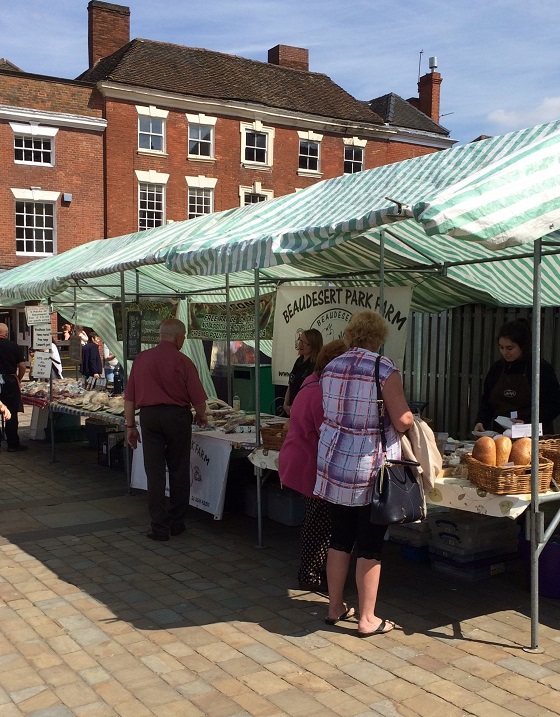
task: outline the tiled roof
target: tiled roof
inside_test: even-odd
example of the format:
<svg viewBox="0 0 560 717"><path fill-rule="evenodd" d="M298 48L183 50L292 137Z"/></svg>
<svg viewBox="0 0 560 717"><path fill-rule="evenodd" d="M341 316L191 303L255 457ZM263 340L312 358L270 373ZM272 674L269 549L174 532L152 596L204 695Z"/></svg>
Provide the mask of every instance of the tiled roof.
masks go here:
<svg viewBox="0 0 560 717"><path fill-rule="evenodd" d="M383 123L382 119L365 104L351 96L324 74L292 69L208 50L140 39L135 39L76 78L82 81L98 82L104 80L192 96L226 100L233 100L320 116L378 125Z"/></svg>
<svg viewBox="0 0 560 717"><path fill-rule="evenodd" d="M386 123L392 126L434 133L442 135L449 136L450 132L407 101L394 93L390 93L374 99L366 103L370 109L384 119Z"/></svg>
<svg viewBox="0 0 560 717"><path fill-rule="evenodd" d="M14 64L8 60L4 58L0 58L0 69L9 71L22 72L22 70Z"/></svg>

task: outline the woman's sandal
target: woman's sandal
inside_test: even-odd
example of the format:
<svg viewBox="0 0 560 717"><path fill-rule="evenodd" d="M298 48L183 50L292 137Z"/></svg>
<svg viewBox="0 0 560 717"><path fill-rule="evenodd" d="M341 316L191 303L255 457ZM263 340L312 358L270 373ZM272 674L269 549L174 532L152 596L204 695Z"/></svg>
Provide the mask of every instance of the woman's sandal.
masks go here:
<svg viewBox="0 0 560 717"><path fill-rule="evenodd" d="M374 631L368 632L362 632L358 630L357 633L358 637L362 638L366 638L371 636L378 635L386 634L390 632L395 628L395 624L391 621L387 620L382 620L378 627ZM388 625L390 629L385 629Z"/></svg>
<svg viewBox="0 0 560 717"><path fill-rule="evenodd" d="M339 621L343 621L355 617L355 610L353 607L349 607L337 618L333 618L325 617L324 622L328 625L336 625Z"/></svg>

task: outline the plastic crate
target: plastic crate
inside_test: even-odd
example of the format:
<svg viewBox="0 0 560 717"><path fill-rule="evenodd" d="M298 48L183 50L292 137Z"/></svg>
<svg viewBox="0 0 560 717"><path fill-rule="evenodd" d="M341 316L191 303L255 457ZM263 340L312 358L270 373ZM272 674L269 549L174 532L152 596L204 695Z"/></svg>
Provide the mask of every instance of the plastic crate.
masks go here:
<svg viewBox="0 0 560 717"><path fill-rule="evenodd" d="M126 467L125 462L125 451L128 451L130 466L132 463L132 450L128 445L126 446L123 438L119 439L115 445L109 449L109 467L115 470L124 471Z"/></svg>
<svg viewBox="0 0 560 717"><path fill-rule="evenodd" d="M405 545L401 545L400 550L401 556L409 560L420 563L430 563L430 553L427 545L421 546Z"/></svg>
<svg viewBox="0 0 560 717"><path fill-rule="evenodd" d="M305 513L305 506L303 496L300 494L287 488L282 488L275 486L270 486L268 492L268 517L273 520L282 524L290 526L298 526L302 524Z"/></svg>
<svg viewBox="0 0 560 717"><path fill-rule="evenodd" d="M432 555L431 564L433 570L450 575L460 580L471 582L487 579L494 576L505 573L518 558L518 554L509 554L507 555L481 560L474 561L467 563L460 563L444 558L437 558Z"/></svg>

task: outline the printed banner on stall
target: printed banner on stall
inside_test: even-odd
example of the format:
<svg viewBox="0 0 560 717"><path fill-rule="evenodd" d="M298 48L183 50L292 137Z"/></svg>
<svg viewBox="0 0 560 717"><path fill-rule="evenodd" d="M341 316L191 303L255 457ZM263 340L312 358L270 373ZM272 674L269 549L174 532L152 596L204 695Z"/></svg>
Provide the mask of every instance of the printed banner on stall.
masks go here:
<svg viewBox="0 0 560 717"><path fill-rule="evenodd" d="M168 319L175 318L177 305L174 301L142 301L140 302L126 304L125 309L127 316L131 313L140 315L140 337L141 343L150 344L154 345L159 343L159 326L162 321ZM117 338L118 341L123 341L123 336L121 304L114 303L113 309ZM135 331L138 329L137 323L134 323ZM127 321L127 326L131 323Z"/></svg>
<svg viewBox="0 0 560 717"><path fill-rule="evenodd" d="M204 436L200 433L194 432L192 436L190 466L191 475L190 494L190 505L212 514L215 519L222 519L231 450L231 444L225 441L221 441Z"/></svg>
<svg viewBox="0 0 560 717"><path fill-rule="evenodd" d="M199 303L189 302L189 319L188 338L211 340L227 340L227 303ZM250 341L255 340L255 299L249 299L241 301L230 302L230 339L238 341ZM260 297L259 302L260 328L260 339L266 339L272 338L275 293L270 293Z"/></svg>
<svg viewBox="0 0 560 717"><path fill-rule="evenodd" d="M222 519L231 450L231 443L214 439L193 431L191 442L190 469L191 474L190 487L190 505L212 514L215 519ZM131 475L131 487L147 490L147 481L143 458L143 446L141 441L133 452ZM169 495L168 473L167 475L166 495Z"/></svg>
<svg viewBox="0 0 560 717"><path fill-rule="evenodd" d="M273 384L287 385L290 372L297 357L297 342L302 330L314 328L321 332L325 344L342 337L344 330L353 314L365 310L380 311L379 288L375 287L279 287L276 296L272 366ZM406 342L412 291L412 287L390 287L384 289L384 301L383 314L389 325L389 335L384 347L384 353L402 368Z"/></svg>

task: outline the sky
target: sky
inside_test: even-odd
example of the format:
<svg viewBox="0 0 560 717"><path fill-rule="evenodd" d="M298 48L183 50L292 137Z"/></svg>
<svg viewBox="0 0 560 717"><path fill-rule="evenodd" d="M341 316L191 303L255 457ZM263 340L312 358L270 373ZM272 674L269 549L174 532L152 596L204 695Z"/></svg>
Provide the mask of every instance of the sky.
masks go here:
<svg viewBox="0 0 560 717"><path fill-rule="evenodd" d="M418 76L429 72L429 58L435 56L442 76L440 122L461 145L483 135L497 135L560 118L560 2L556 0L207 0L203 3L187 0L131 0L120 3L130 8L131 39L142 38L214 50L266 62L268 49L278 44L308 48L310 70L326 74L357 99L368 100L392 92L406 99L417 95ZM9 60L26 72L73 79L88 67L87 0L0 0L0 56Z"/></svg>

